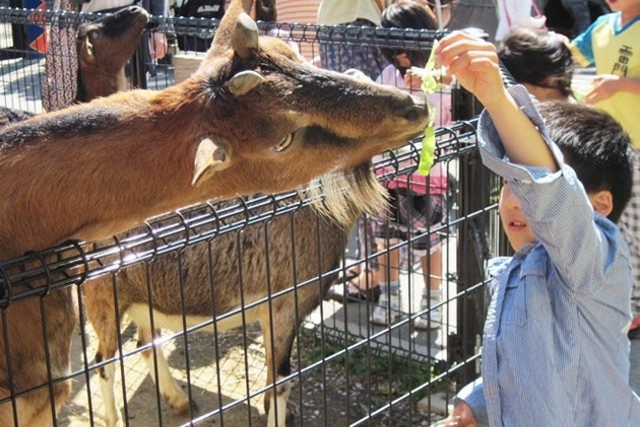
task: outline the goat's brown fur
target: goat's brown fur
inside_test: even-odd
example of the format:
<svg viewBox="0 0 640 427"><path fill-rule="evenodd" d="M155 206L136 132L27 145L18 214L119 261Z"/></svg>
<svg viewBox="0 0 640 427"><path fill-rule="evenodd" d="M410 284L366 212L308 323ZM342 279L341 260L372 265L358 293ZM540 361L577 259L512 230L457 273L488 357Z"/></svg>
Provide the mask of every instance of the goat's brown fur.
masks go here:
<svg viewBox="0 0 640 427"><path fill-rule="evenodd" d="M198 71L187 81L160 92L130 91L36 117L8 127L0 133L0 225L0 260L12 259L27 250L41 250L69 239L92 241L103 239L132 227L151 216L205 200L259 192L274 192L295 188L326 172L344 170L360 165L384 149L398 146L420 133L428 121L425 105L416 105L409 96L395 89L360 81L299 62L273 48L277 41L258 41L257 28L245 12L251 9L252 0L236 0L225 14L211 48ZM0 405L0 426L40 427L48 424L70 393L69 381L49 383L69 373L71 335L76 322L72 289L65 287L39 299L32 298L12 303L0 313L0 399L13 396Z"/></svg>
<svg viewBox="0 0 640 427"><path fill-rule="evenodd" d="M122 271L114 276L103 276L86 284L84 294L86 311L99 339L96 361L112 359L118 350L121 318L125 313L139 326L139 345L150 345L155 335L151 326L157 330L162 328L182 330L182 316L187 328L270 298L269 301L246 310L244 320L248 323L259 320L263 332L266 358L267 386L291 374L290 359L291 348L299 325L319 304L334 280L343 257L348 235L362 206L376 207L381 188L369 166L365 164L348 174L351 180L359 182L358 186L345 187L343 180L325 179L322 187L327 193L336 195L346 188L353 189L340 195L343 211L348 212L343 224L317 212L318 206L305 206L291 215L275 217L266 224L249 225L238 234L223 234L206 243L187 247L179 253L165 254L148 265L139 265ZM168 373L163 355L157 353L159 392L177 413L186 413L190 407L188 398ZM267 391L264 399L269 427L284 426L290 386L286 383ZM100 370L108 427L120 426L113 385L114 370L113 366ZM217 331L244 324L237 314L235 318L222 320L216 323ZM154 359L151 351L144 351L143 356L150 367ZM152 322L149 316L149 303L155 314Z"/></svg>

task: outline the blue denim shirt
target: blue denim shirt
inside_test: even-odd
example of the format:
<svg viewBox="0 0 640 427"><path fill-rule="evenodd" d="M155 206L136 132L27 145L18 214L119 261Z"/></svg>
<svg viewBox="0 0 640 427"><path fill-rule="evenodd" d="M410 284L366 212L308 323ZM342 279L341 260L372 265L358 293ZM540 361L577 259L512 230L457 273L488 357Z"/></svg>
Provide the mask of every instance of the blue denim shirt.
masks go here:
<svg viewBox="0 0 640 427"><path fill-rule="evenodd" d="M478 131L480 149L485 165L505 178L518 198L538 241L519 250L513 258L502 258L493 263L493 271L498 271L484 329L481 378L466 386L456 397L455 401L462 399L471 406L479 426L507 427L640 427L640 400L628 386L629 362L629 343L626 333L631 320L629 304L632 280L628 248L615 224L595 213L582 185L571 168L564 164L560 151L554 143L548 141L560 170L553 173L545 168L527 167L509 162L491 119L485 111ZM513 87L510 92L548 142L543 122L523 87Z"/></svg>

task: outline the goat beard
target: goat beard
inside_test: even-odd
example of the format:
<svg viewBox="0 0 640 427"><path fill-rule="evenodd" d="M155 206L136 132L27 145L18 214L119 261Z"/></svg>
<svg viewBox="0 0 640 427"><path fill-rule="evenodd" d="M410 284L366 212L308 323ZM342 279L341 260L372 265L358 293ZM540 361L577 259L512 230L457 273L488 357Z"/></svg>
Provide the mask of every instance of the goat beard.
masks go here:
<svg viewBox="0 0 640 427"><path fill-rule="evenodd" d="M306 188L299 190L300 196L315 201L312 205L320 214L340 224L352 226L360 214L365 213L372 215L379 215L387 206L387 192L379 183L373 171L371 162L366 162L355 168L345 171L328 173L315 180Z"/></svg>

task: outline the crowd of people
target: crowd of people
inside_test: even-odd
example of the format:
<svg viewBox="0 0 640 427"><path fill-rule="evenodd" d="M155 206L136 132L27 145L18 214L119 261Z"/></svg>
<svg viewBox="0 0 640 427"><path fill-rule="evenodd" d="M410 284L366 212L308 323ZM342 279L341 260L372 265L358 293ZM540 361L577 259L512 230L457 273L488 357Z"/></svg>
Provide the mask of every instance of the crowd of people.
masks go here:
<svg viewBox="0 0 640 427"><path fill-rule="evenodd" d="M640 426L640 157L640 122L637 111L640 101L640 0L606 0L612 12L585 23L585 3L566 2L575 15L576 38L570 39L547 28L533 1L504 0L499 8L499 34L490 34L490 42L456 30L443 37L434 53L446 83L454 79L479 99L485 108L477 131L484 164L504 179L498 206L502 225L516 255L490 260L487 270L494 282L483 338L482 375L456 395L449 426ZM438 306L443 296L442 233L432 232L447 222L447 174L437 162L428 176L412 175L382 180L391 200L389 210L376 217L361 217L357 226L359 258L368 260L345 267L343 299L374 302L370 322L382 325L391 325L406 313L398 274L419 257L424 286L420 299L420 313L413 322L416 329L438 329L444 320ZM267 9L278 22L437 30L446 28L455 6L451 1L405 0L267 0ZM389 49L303 40L299 45L301 56L317 65L342 72L353 68L382 84L394 85L420 97L421 72L432 52L428 50ZM451 96L445 83L428 100L438 106L437 126L451 123ZM596 67L591 86L579 104L571 89L576 68ZM164 55L163 38L153 39L153 57ZM506 70L518 85L505 89L500 70ZM105 10L102 0L91 0L81 10ZM411 242L399 249L398 242Z"/></svg>

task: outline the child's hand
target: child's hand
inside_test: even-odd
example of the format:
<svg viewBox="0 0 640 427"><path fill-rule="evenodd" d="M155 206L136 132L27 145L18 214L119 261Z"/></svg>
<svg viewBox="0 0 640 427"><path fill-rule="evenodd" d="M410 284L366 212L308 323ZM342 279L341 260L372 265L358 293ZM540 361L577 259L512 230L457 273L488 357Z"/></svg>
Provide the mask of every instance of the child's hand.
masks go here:
<svg viewBox="0 0 640 427"><path fill-rule="evenodd" d="M615 75L598 75L593 80L593 90L584 97L585 103L589 104L593 104L609 98L619 91L620 76Z"/></svg>
<svg viewBox="0 0 640 427"><path fill-rule="evenodd" d="M476 421L471 408L466 402L462 401L455 406L453 410L445 420L441 421L438 425L444 427L476 427Z"/></svg>
<svg viewBox="0 0 640 427"><path fill-rule="evenodd" d="M405 87L410 88L418 91L421 87L422 82L422 78L425 72L425 70L421 68L416 67L412 67L407 69L405 73L404 78Z"/></svg>
<svg viewBox="0 0 640 427"><path fill-rule="evenodd" d="M455 31L441 40L436 51L436 60L438 64L447 67L449 74L453 74L464 87L475 95L484 106L488 108L493 104L504 100L506 92L500 73L498 65L498 58L495 45L459 31Z"/></svg>

